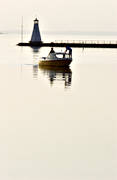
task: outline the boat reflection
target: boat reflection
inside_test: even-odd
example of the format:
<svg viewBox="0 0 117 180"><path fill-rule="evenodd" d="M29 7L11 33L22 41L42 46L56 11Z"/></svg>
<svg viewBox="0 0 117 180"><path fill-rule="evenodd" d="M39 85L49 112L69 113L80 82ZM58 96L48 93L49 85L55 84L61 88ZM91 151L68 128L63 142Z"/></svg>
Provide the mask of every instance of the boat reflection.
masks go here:
<svg viewBox="0 0 117 180"><path fill-rule="evenodd" d="M66 88L71 86L72 80L72 72L70 68L68 67L57 67L43 66L39 66L39 71L40 69L43 73L43 74L47 76L50 82L50 85L53 85L55 81L58 82L64 82L64 87Z"/></svg>

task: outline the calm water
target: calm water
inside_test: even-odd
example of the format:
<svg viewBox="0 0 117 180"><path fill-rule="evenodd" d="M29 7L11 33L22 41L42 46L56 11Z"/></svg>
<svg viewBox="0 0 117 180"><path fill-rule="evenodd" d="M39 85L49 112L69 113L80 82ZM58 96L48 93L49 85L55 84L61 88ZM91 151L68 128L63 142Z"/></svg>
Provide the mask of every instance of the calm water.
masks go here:
<svg viewBox="0 0 117 180"><path fill-rule="evenodd" d="M40 56L46 56L50 49L48 48L34 49L27 47L18 47L14 45L20 40L19 36L10 34L0 36L0 105L1 109L0 118L0 179L5 180L92 180L117 180L117 49L73 49L73 61L69 69L53 69L49 68L43 69L38 67L38 61ZM48 37L48 39L68 39L69 37L59 36ZM71 35L70 38L75 40L75 36ZM61 51L61 48L55 49Z"/></svg>

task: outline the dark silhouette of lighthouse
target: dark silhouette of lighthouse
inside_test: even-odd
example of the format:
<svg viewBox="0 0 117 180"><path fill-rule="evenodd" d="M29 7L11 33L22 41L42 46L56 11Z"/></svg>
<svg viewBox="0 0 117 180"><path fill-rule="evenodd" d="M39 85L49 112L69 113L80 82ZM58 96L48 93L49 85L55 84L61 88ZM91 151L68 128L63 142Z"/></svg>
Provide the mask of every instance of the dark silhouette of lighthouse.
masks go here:
<svg viewBox="0 0 117 180"><path fill-rule="evenodd" d="M30 43L36 43L34 44L39 43L41 44L42 43L41 38L41 36L38 23L40 21L36 18L34 21L34 25L31 39Z"/></svg>

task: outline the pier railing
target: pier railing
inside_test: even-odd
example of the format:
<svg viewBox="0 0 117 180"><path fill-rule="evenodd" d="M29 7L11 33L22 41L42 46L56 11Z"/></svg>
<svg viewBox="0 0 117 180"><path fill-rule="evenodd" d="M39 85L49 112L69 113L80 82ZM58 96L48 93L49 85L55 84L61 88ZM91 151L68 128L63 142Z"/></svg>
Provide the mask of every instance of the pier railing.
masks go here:
<svg viewBox="0 0 117 180"><path fill-rule="evenodd" d="M117 44L117 40L55 40L54 43L58 43L63 44L63 43L70 44L109 44L107 45L112 44Z"/></svg>

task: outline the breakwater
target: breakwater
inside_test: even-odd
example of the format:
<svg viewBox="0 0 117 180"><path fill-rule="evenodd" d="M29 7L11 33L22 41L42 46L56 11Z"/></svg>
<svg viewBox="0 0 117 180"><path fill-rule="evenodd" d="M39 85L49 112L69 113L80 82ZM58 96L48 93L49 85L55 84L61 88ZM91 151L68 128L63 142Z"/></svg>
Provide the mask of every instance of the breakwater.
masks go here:
<svg viewBox="0 0 117 180"><path fill-rule="evenodd" d="M35 42L23 43L23 42L16 45L21 46L26 46L35 47L33 46L38 47L64 47L69 46L73 48L76 48L74 47L79 48L117 48L117 41L104 41L100 40L102 41L94 40L96 41L92 40L88 40L84 41L86 40L80 41L82 40L76 41L66 41L60 40L62 41L57 41L48 43L44 42Z"/></svg>

